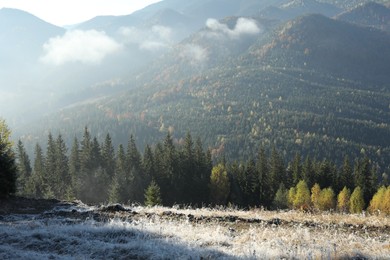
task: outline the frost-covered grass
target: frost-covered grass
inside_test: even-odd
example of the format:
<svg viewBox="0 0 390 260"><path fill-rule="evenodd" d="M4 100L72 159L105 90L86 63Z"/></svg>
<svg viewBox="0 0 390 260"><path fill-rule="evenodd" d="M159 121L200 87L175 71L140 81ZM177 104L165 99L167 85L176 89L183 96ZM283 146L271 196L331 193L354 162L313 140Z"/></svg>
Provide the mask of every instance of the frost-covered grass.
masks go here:
<svg viewBox="0 0 390 260"><path fill-rule="evenodd" d="M99 212L97 208L81 206L56 209L51 214L31 215L11 215L0 218L0 259L159 259L262 259L266 258L277 259L283 258L292 259L327 259L362 256L370 258L385 259L390 257L389 218L373 216L326 214L305 214L298 212L271 212L259 210L243 211L227 210L197 209L148 208L138 207L130 208L138 214L130 214L119 212L108 214L106 219L98 221L93 218L74 218L55 213L56 211L81 212ZM188 215L197 216L237 216L244 219L256 218L268 220L276 218L295 222L291 225L270 225L265 222L257 223L246 223L215 221L195 222L188 219ZM383 232L365 230L344 230L330 224L340 221L360 225L383 227ZM304 221L312 221L320 224L314 227L299 225ZM173 215L163 214L171 211ZM175 217L175 214L185 217Z"/></svg>

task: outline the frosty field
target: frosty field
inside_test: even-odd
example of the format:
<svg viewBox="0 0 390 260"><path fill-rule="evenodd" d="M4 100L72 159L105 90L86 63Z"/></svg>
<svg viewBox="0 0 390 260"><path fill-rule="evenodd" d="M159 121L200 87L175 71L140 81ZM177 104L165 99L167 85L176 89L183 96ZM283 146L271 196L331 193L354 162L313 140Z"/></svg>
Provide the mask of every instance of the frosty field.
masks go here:
<svg viewBox="0 0 390 260"><path fill-rule="evenodd" d="M193 209L126 207L119 205L92 207L79 203L66 203L53 201L41 209L37 207L37 202L32 200L21 208L1 205L0 212L0 259L268 259L332 259L336 258L377 259L390 259L390 218L378 216L326 214L306 214L298 212L275 212L259 210L242 211L234 210Z"/></svg>

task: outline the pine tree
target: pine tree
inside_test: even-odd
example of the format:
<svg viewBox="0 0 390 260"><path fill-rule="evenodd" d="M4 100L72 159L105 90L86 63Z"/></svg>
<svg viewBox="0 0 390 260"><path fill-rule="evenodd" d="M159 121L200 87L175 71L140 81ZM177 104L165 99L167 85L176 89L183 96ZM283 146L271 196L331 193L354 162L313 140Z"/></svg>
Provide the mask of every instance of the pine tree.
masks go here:
<svg viewBox="0 0 390 260"><path fill-rule="evenodd" d="M18 179L18 190L19 194L24 195L26 195L27 191L27 186L32 173L32 170L30 160L28 155L21 140L19 140L17 146L17 159Z"/></svg>
<svg viewBox="0 0 390 260"><path fill-rule="evenodd" d="M62 199L67 199L68 197L68 190L72 183L71 182L71 177L69 173L69 169L67 153L67 148L61 134L59 134L56 141L56 158L55 163L56 189L54 192L56 197Z"/></svg>
<svg viewBox="0 0 390 260"><path fill-rule="evenodd" d="M271 201L270 201L273 195L272 193L271 195L270 185L269 170L268 159L265 153L264 147L260 147L256 163L256 168L258 187L258 191L259 203L262 205L266 206L270 206ZM279 187L278 191L280 189L280 185Z"/></svg>
<svg viewBox="0 0 390 260"><path fill-rule="evenodd" d="M306 182L309 187L312 187L314 182L314 175L313 163L310 157L308 156L307 156L304 163L302 167L302 179Z"/></svg>
<svg viewBox="0 0 390 260"><path fill-rule="evenodd" d="M55 191L57 190L58 184L58 179L56 176L56 157L57 151L56 144L51 133L49 133L48 138L46 153L45 166L45 171L44 171L46 175L44 178L46 186L45 189L45 193L44 198L55 198Z"/></svg>
<svg viewBox="0 0 390 260"><path fill-rule="evenodd" d="M292 184L293 186L297 185L297 184L302 178L302 172L301 157L299 153L296 153L296 154L293 160L292 165Z"/></svg>
<svg viewBox="0 0 390 260"><path fill-rule="evenodd" d="M128 199L133 202L138 202L142 203L144 199L144 191L146 187L145 179L142 174L141 167L142 159L135 142L135 138L131 135L129 139L128 144L126 156L126 171L128 183L129 195L130 195Z"/></svg>
<svg viewBox="0 0 390 260"><path fill-rule="evenodd" d="M285 172L285 168L283 160L280 155L277 151L275 147L272 150L271 154L270 163L270 188L272 196L269 198L273 198L279 186L281 181L285 179L286 175Z"/></svg>
<svg viewBox="0 0 390 260"><path fill-rule="evenodd" d="M158 205L162 205L162 201L161 196L160 189L156 182L153 179L152 181L148 187L145 192L145 205L148 206L152 207Z"/></svg>
<svg viewBox="0 0 390 260"><path fill-rule="evenodd" d="M362 189L358 186L359 187L356 187L351 195L350 200L350 212L353 213L361 213L363 210L365 206L364 201L363 193Z"/></svg>
<svg viewBox="0 0 390 260"><path fill-rule="evenodd" d="M340 212L347 213L349 212L350 199L351 195L350 189L345 186L344 186L343 190L338 194L337 201L337 207Z"/></svg>
<svg viewBox="0 0 390 260"><path fill-rule="evenodd" d="M12 144L10 140L11 132L6 124L4 120L0 119L0 197L8 197L16 192L17 168L15 161L15 155L12 150Z"/></svg>
<svg viewBox="0 0 390 260"><path fill-rule="evenodd" d="M363 195L364 204L368 204L372 197L374 192L375 192L375 188L371 186L373 185L373 184L371 167L369 158L368 157L364 157L363 159L357 161L355 165L355 179L356 185L360 187L362 191Z"/></svg>
<svg viewBox="0 0 390 260"><path fill-rule="evenodd" d="M115 170L115 153L114 148L112 144L112 140L109 134L107 134L103 145L102 146L102 153L101 151L102 159L102 167L106 173L109 177L111 179L113 178Z"/></svg>
<svg viewBox="0 0 390 260"><path fill-rule="evenodd" d="M347 187L350 191L355 185L353 177L353 173L349 158L350 157L346 156L344 158L342 167L340 171L340 186L343 187Z"/></svg>
<svg viewBox="0 0 390 260"><path fill-rule="evenodd" d="M75 199L77 195L80 190L80 175L81 169L80 154L79 143L77 138L75 137L73 141L73 142L69 158L69 167L68 165L69 171L69 175L71 180L71 184L67 192L67 199L70 200Z"/></svg>

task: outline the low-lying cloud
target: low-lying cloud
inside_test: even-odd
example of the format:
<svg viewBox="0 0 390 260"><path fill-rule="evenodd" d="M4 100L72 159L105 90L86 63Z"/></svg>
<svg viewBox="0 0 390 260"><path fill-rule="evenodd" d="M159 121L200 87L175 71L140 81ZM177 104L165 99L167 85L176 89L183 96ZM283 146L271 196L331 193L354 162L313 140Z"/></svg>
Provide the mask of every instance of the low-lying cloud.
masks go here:
<svg viewBox="0 0 390 260"><path fill-rule="evenodd" d="M52 38L43 45L44 54L41 58L41 61L47 64L61 65L70 62L78 62L86 64L98 64L108 55L120 50L122 46L103 32L99 32L95 30L81 31L81 30L67 31L63 36Z"/></svg>
<svg viewBox="0 0 390 260"><path fill-rule="evenodd" d="M143 30L133 27L123 27L119 29L119 33L123 38L124 42L138 45L139 49L150 51L158 51L170 47L173 42L172 37L173 39L173 30L169 27L158 25L154 25L151 29Z"/></svg>
<svg viewBox="0 0 390 260"><path fill-rule="evenodd" d="M207 61L208 59L208 55L207 50L198 45L194 44L185 44L179 52L179 56L189 61L191 65L198 65L203 63Z"/></svg>
<svg viewBox="0 0 390 260"><path fill-rule="evenodd" d="M234 28L235 29L230 29L226 24L220 23L218 20L210 18L206 21L206 25L208 29L217 34L217 36L222 34L230 38L231 39L238 39L243 35L254 35L260 33L261 31L255 20L247 18L238 18L238 19Z"/></svg>

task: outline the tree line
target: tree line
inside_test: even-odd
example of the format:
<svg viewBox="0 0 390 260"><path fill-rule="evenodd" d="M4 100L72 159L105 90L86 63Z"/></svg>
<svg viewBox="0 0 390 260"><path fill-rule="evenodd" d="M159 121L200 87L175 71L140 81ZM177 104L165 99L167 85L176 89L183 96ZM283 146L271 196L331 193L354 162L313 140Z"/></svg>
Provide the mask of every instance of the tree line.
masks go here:
<svg viewBox="0 0 390 260"><path fill-rule="evenodd" d="M38 198L79 199L87 203L117 202L122 203L137 203L151 205L160 204L170 206L175 204L200 205L226 205L230 204L245 208L262 206L271 209L291 208L324 210L337 209L344 212L354 212L365 209L386 211L386 199L389 195L388 180L379 176L377 168L367 157L357 158L352 163L348 156L344 156L344 163L339 166L326 159L320 161L308 156L303 160L298 152L286 165L283 155L274 147L268 154L264 148L260 147L256 156L246 161L227 162L223 157L217 162L213 162L210 150L204 149L200 138L194 142L189 132L179 145L168 132L163 141L152 146L146 145L143 154L139 152L134 137L130 135L126 148L122 144L115 150L111 138L108 133L102 143L85 128L82 140L75 138L69 152L61 135L55 138L49 133L45 152L38 143L35 147L35 157L32 165L21 141L17 143L17 158L16 163L18 175L17 191L20 195Z"/></svg>

